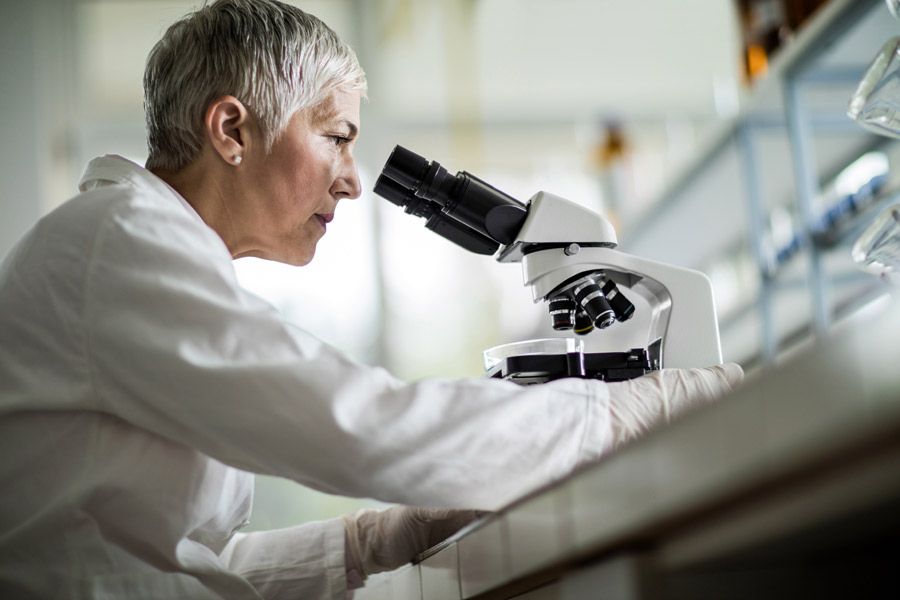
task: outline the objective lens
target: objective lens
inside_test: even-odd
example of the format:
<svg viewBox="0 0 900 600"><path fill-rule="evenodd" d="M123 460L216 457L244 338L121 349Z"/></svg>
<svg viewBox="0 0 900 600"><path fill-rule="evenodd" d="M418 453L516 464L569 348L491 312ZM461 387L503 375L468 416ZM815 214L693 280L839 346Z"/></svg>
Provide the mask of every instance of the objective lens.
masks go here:
<svg viewBox="0 0 900 600"><path fill-rule="evenodd" d="M574 332L578 335L585 335L589 333L595 328L592 320L585 311L578 311L575 316L574 327Z"/></svg>
<svg viewBox="0 0 900 600"><path fill-rule="evenodd" d="M600 329L605 329L614 323L616 316L605 296L601 288L592 280L589 279L576 287L573 294L576 302L587 314L592 320L595 326Z"/></svg>
<svg viewBox="0 0 900 600"><path fill-rule="evenodd" d="M610 305L614 311L618 321L623 322L628 320L634 315L635 307L619 290L613 281L609 280L603 287L603 291Z"/></svg>
<svg viewBox="0 0 900 600"><path fill-rule="evenodd" d="M549 312L551 316L553 330L568 330L574 328L575 317L575 313L577 306L574 300L566 296L559 296L549 301Z"/></svg>

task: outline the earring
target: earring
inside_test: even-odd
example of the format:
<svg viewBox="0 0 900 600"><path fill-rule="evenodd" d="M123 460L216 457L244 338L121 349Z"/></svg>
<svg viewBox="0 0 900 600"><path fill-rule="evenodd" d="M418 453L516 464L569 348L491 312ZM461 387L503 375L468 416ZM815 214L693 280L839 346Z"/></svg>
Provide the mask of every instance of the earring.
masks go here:
<svg viewBox="0 0 900 600"><path fill-rule="evenodd" d="M233 158L234 163L236 164L240 164L242 160L242 157L239 155L234 155Z"/></svg>

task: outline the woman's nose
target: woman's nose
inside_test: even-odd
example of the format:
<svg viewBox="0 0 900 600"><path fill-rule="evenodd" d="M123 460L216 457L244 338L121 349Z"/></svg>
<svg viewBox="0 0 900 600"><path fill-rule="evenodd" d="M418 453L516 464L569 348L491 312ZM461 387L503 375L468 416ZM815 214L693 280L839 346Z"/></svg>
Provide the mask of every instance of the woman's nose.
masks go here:
<svg viewBox="0 0 900 600"><path fill-rule="evenodd" d="M361 185L359 179L358 170L354 158L351 156L347 161L341 173L335 181L332 187L332 195L338 198L357 199L361 194Z"/></svg>

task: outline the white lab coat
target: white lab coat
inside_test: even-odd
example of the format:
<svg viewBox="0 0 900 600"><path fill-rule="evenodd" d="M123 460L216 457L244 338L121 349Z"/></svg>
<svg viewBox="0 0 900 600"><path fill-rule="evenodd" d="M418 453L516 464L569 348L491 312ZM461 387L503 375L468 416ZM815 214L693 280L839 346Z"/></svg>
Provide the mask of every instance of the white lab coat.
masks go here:
<svg viewBox="0 0 900 600"><path fill-rule="evenodd" d="M493 509L609 450L607 386L597 381L569 380L524 388L511 383L480 378L457 381L433 378L406 385L381 369L364 366L306 333L284 324L271 306L238 286L227 247L178 194L153 174L117 156L92 160L79 186L82 193L40 220L0 264L0 597L83 598L343 598L345 591L343 528L339 519L268 532L235 534L250 518L253 473L276 474L328 492L409 504Z"/></svg>

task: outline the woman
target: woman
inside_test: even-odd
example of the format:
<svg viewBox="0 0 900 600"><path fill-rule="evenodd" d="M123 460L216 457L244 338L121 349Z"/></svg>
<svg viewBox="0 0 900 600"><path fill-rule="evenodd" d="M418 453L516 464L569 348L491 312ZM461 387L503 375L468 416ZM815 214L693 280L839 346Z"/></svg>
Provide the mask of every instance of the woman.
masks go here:
<svg viewBox="0 0 900 600"><path fill-rule="evenodd" d="M268 0L219 0L171 26L149 57L144 81L150 155L145 169L113 155L89 163L75 197L37 223L0 266L0 485L0 596L11 597L339 598L373 572L396 568L470 519L470 512L399 507L269 532L235 533L249 521L253 473L280 475L323 491L438 509L492 509L565 474L691 406L712 400L741 381L740 367L669 371L620 384L570 379L526 388L495 380L425 380L407 385L380 369L361 365L311 336L283 324L273 308L238 287L231 259L251 255L296 265L308 264L340 201L361 195L352 149L360 132L359 103L367 82L353 52L324 24L298 9Z"/></svg>

